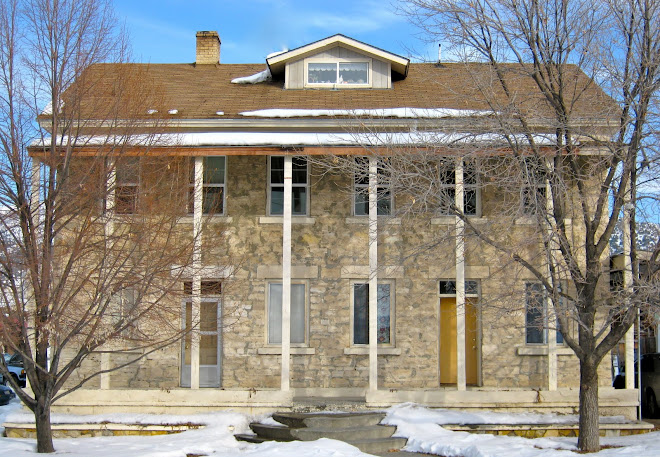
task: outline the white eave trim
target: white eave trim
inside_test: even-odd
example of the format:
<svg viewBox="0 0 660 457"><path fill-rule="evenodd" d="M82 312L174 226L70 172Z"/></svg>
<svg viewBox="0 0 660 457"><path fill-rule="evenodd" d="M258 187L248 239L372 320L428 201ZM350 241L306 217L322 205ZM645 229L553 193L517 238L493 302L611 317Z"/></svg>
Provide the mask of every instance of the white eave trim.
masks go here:
<svg viewBox="0 0 660 457"><path fill-rule="evenodd" d="M392 70L402 75L406 75L410 60L405 58L342 35L338 34L275 56L265 59L272 73L279 73L284 67L287 61L294 60L313 53L317 53L327 48L333 47L339 44L357 51L391 63Z"/></svg>

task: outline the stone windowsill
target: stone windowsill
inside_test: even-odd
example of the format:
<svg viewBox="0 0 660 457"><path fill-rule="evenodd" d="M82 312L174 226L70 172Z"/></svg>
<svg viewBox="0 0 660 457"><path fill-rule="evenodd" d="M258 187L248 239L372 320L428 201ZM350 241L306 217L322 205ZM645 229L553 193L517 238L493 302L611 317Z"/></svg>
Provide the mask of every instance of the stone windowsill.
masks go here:
<svg viewBox="0 0 660 457"><path fill-rule="evenodd" d="M345 347L344 352L345 355L369 355L369 347L357 346L346 348ZM378 355L401 355L401 349L394 347L378 347Z"/></svg>
<svg viewBox="0 0 660 457"><path fill-rule="evenodd" d="M524 356L544 356L548 355L548 349L547 345L543 345L533 346L523 346L517 347L517 355ZM556 355L568 356L573 355L573 351L568 347L559 344L556 348Z"/></svg>
<svg viewBox="0 0 660 457"><path fill-rule="evenodd" d="M203 215L203 221L213 223L226 223L228 224L233 222L233 218L229 216L213 215ZM195 218L191 215L180 217L179 222L184 223L193 223L194 219Z"/></svg>
<svg viewBox="0 0 660 457"><path fill-rule="evenodd" d="M262 216L258 218L259 224L283 224L283 216ZM315 224L316 217L298 216L292 216L291 220L292 224L302 224L311 225Z"/></svg>
<svg viewBox="0 0 660 457"><path fill-rule="evenodd" d="M535 225L539 223L538 219L534 216L530 215L526 216L523 216L515 219L515 224L518 225ZM572 224L572 219L570 218L565 218L564 220L564 224L568 226Z"/></svg>
<svg viewBox="0 0 660 457"><path fill-rule="evenodd" d="M439 216L431 219L431 225L454 225L457 217L448 215L446 216ZM488 221L488 219L484 217L468 216L470 222L475 224L484 223Z"/></svg>
<svg viewBox="0 0 660 457"><path fill-rule="evenodd" d="M258 348L257 353L260 355L282 355L282 348L279 346L268 346ZM316 353L315 348L307 347L290 347L290 355L313 355Z"/></svg>
<svg viewBox="0 0 660 457"><path fill-rule="evenodd" d="M369 221L368 216L353 216L345 218L346 224L361 224L368 225ZM385 216L379 216L378 219L379 223L385 222L385 224L390 225L401 225L401 220L400 218Z"/></svg>

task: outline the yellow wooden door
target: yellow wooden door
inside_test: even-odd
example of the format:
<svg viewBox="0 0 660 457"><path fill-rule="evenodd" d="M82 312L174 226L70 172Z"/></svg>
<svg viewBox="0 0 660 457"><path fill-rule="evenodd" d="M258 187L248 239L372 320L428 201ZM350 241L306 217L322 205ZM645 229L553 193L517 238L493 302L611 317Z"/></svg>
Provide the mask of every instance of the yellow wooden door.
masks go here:
<svg viewBox="0 0 660 457"><path fill-rule="evenodd" d="M457 384L457 345L456 312L456 297L443 297L440 301L440 384ZM478 381L478 353L477 346L478 342L477 325L477 311L476 300L467 298L466 302L465 319L466 324L465 339L466 363L466 381L468 385L476 385Z"/></svg>

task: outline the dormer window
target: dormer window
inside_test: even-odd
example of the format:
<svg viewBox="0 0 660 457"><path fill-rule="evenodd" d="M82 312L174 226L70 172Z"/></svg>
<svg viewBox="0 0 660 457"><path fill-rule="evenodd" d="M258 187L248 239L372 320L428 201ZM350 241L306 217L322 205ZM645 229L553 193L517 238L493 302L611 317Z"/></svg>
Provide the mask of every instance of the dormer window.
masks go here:
<svg viewBox="0 0 660 457"><path fill-rule="evenodd" d="M327 85L334 86L339 85L362 86L370 86L370 62L366 61L354 62L336 62L308 61L306 66L307 74L307 86L322 86Z"/></svg>

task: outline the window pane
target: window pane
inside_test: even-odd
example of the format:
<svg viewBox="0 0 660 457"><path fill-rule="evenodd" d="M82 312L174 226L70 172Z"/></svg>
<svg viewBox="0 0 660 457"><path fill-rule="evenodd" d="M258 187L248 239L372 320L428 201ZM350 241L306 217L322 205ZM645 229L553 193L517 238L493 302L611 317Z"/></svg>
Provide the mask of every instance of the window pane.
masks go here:
<svg viewBox="0 0 660 457"><path fill-rule="evenodd" d="M306 158L302 157L294 157L292 160L292 180L293 184L307 184L307 162Z"/></svg>
<svg viewBox="0 0 660 457"><path fill-rule="evenodd" d="M205 332L218 332L217 306L217 302L202 302L200 305L200 331Z"/></svg>
<svg viewBox="0 0 660 457"><path fill-rule="evenodd" d="M368 284L354 284L354 313L353 344L368 344Z"/></svg>
<svg viewBox="0 0 660 457"><path fill-rule="evenodd" d="M464 214L469 215L476 215L477 211L477 189L467 189L467 187L464 191Z"/></svg>
<svg viewBox="0 0 660 457"><path fill-rule="evenodd" d="M225 157L205 157L204 160L204 184L224 184L225 168Z"/></svg>
<svg viewBox="0 0 660 457"><path fill-rule="evenodd" d="M305 315L305 284L291 284L291 343L305 343L305 324L306 320Z"/></svg>
<svg viewBox="0 0 660 457"><path fill-rule="evenodd" d="M139 182L140 162L139 157L124 157L117 161L116 168L116 180L117 184L136 184Z"/></svg>
<svg viewBox="0 0 660 457"><path fill-rule="evenodd" d="M283 209L284 187L271 187L271 199L270 203L271 203L270 213L273 215L283 215Z"/></svg>
<svg viewBox="0 0 660 457"><path fill-rule="evenodd" d="M540 344L545 342L545 332L543 318L543 309L544 304L542 288L541 284L533 283L526 285L526 342L534 344L538 343Z"/></svg>
<svg viewBox="0 0 660 457"><path fill-rule="evenodd" d="M337 82L337 63L308 63L308 83L317 83L315 84L324 83L329 83L333 84Z"/></svg>
<svg viewBox="0 0 660 457"><path fill-rule="evenodd" d="M379 284L377 288L378 292L377 304L378 306L377 319L378 323L377 340L379 344L390 344L390 329L391 331L390 322L390 284Z"/></svg>
<svg viewBox="0 0 660 457"><path fill-rule="evenodd" d="M291 284L291 324L290 343L305 343L305 328L306 324L305 309L305 284ZM269 344L281 344L282 308L282 283L271 283L269 286L269 293L268 340Z"/></svg>
<svg viewBox="0 0 660 457"><path fill-rule="evenodd" d="M451 295L455 295L456 293L456 285L455 281L447 280L441 280L439 283L439 292L440 294Z"/></svg>
<svg viewBox="0 0 660 457"><path fill-rule="evenodd" d="M284 181L284 157L278 156L274 156L276 157L271 157L271 183L278 184L282 184Z"/></svg>
<svg viewBox="0 0 660 457"><path fill-rule="evenodd" d="M355 215L357 216L368 215L368 196L366 188L356 188L355 193Z"/></svg>
<svg viewBox="0 0 660 457"><path fill-rule="evenodd" d="M369 67L367 62L361 62L357 63L339 63L339 82L346 84L368 84L368 69Z"/></svg>
<svg viewBox="0 0 660 457"><path fill-rule="evenodd" d="M217 365L218 361L218 334L214 335L200 335L200 365Z"/></svg>
<svg viewBox="0 0 660 457"><path fill-rule="evenodd" d="M378 190L377 213L377 215L391 215L391 196L390 191L385 188L379 188Z"/></svg>
<svg viewBox="0 0 660 457"><path fill-rule="evenodd" d="M282 284L271 283L269 286L269 293L268 340L269 344L281 344L282 306Z"/></svg>
<svg viewBox="0 0 660 457"><path fill-rule="evenodd" d="M306 202L307 204L307 187L292 187L292 215L306 215L307 213ZM283 207L283 191L282 193L282 209ZM283 214L283 208L282 211L280 214Z"/></svg>
<svg viewBox="0 0 660 457"><path fill-rule="evenodd" d="M223 211L223 187L204 187L203 192L203 213L208 214L221 214Z"/></svg>
<svg viewBox="0 0 660 457"><path fill-rule="evenodd" d="M115 190L115 211L119 214L131 214L135 213L137 209L138 187L137 185L124 185L120 186L117 186Z"/></svg>

